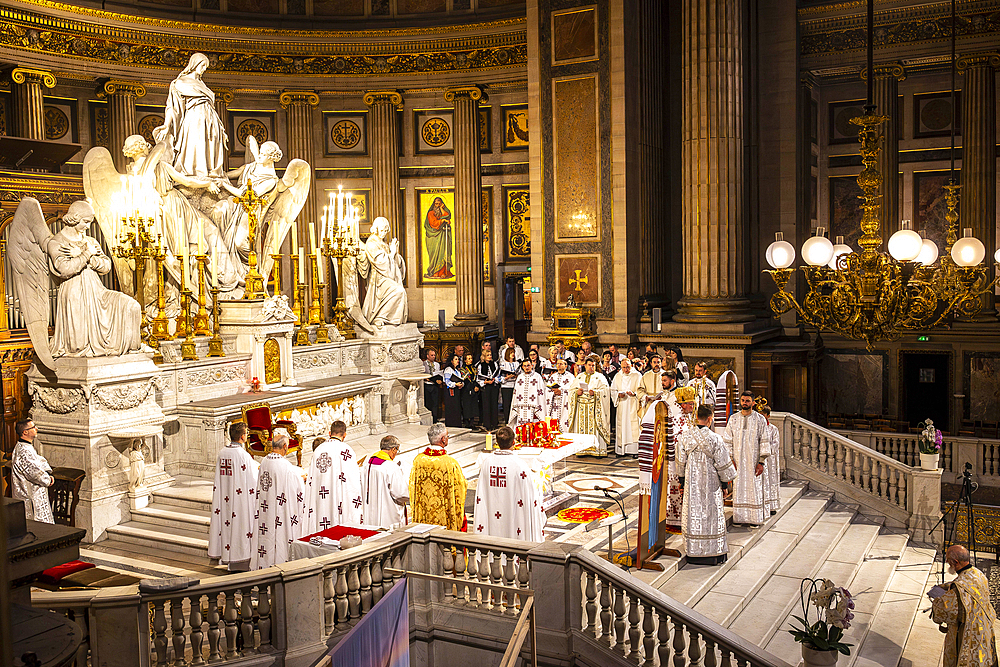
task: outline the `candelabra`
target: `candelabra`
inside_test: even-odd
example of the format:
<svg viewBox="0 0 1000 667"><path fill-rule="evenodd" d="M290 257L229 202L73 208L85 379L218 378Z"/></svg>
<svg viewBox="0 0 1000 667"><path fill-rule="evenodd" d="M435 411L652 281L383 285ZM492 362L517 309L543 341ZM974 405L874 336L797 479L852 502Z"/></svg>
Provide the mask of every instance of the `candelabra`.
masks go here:
<svg viewBox="0 0 1000 667"><path fill-rule="evenodd" d="M191 293L183 289L183 272L182 274L182 285L181 298L183 306L182 311L178 319L178 324L177 328L180 332L182 323L185 334L185 339L181 345L181 351L182 359L186 361L194 360L198 360L194 339L194 329L191 322L191 317L189 305Z"/></svg>
<svg viewBox="0 0 1000 667"><path fill-rule="evenodd" d="M314 252L308 256L309 267L311 272L312 280L310 292L311 298L311 303L308 314L308 320L309 324L319 324L321 308L320 303L320 291L317 287L319 282L317 256Z"/></svg>
<svg viewBox="0 0 1000 667"><path fill-rule="evenodd" d="M271 257L274 262L272 271L273 273L274 286L273 295L276 296L281 294L281 274L282 254L278 253L276 254L272 254Z"/></svg>
<svg viewBox="0 0 1000 667"><path fill-rule="evenodd" d="M306 305L305 294L306 284L303 282L298 282L297 286L297 290L298 297L296 301L299 305L299 324L295 336L294 345L311 345L308 329L308 317Z"/></svg>
<svg viewBox="0 0 1000 667"><path fill-rule="evenodd" d="M166 306L164 276L164 266L166 254L161 242L161 237L157 234L157 243L153 257L156 266L157 288L157 313L151 323L151 338L157 341L156 349L159 349L159 341L172 339L169 329L169 320L166 313Z"/></svg>
<svg viewBox="0 0 1000 667"><path fill-rule="evenodd" d="M219 289L217 285L211 288L212 304L213 335L209 342L209 348L208 357L220 357L225 356L223 346L223 340L221 334L221 328L219 319L221 310L219 299Z"/></svg>
<svg viewBox="0 0 1000 667"><path fill-rule="evenodd" d="M211 333L209 329L209 314L206 308L206 294L205 287L207 279L206 276L207 255L196 255L197 264L198 284L198 310L193 323L195 335L207 335Z"/></svg>
<svg viewBox="0 0 1000 667"><path fill-rule="evenodd" d="M191 329L190 324L190 294L186 287L186 277L187 267L184 261L187 258L182 256L180 266L179 292L180 310L178 315L175 319L175 338L185 338Z"/></svg>
<svg viewBox="0 0 1000 667"><path fill-rule="evenodd" d="M346 339L355 339L356 335L352 321L348 315L348 310L344 296L343 281L343 260L347 257L356 257L361 251L352 238L338 231L334 236L333 241L328 237L324 237L323 241L322 254L328 258L336 259L338 268L337 277L337 296L333 312L333 322L342 336Z"/></svg>
<svg viewBox="0 0 1000 667"><path fill-rule="evenodd" d="M291 261L292 303L291 307L298 323L303 323L299 318L299 314L301 309L300 296L300 292L297 286L296 280L299 275L299 258L293 249L291 256Z"/></svg>
<svg viewBox="0 0 1000 667"><path fill-rule="evenodd" d="M258 225L257 212L264 199L257 196L253 189L252 182L249 178L246 183L247 188L242 197L234 197L233 201L240 204L248 216L248 242L249 246L248 271L245 280L244 300L262 299L267 296L264 286L264 280L257 268L257 254L256 250Z"/></svg>
<svg viewBox="0 0 1000 667"><path fill-rule="evenodd" d="M325 295L325 289L328 283L320 282L315 282L319 296L319 300L321 304L319 318L319 322L316 331L316 343L326 343L330 342L329 333L326 320ZM322 261L326 261L325 256Z"/></svg>
<svg viewBox="0 0 1000 667"><path fill-rule="evenodd" d="M154 218L141 216L137 213L133 217L122 216L121 221L123 231L117 240L117 245L112 248L112 253L117 257L132 261L134 265L134 281L135 297L139 304L141 313L140 334L143 342L153 347L149 329L149 322L146 310L144 283L145 279L145 264L158 253L158 249L154 247L153 242L156 238L153 233Z"/></svg>

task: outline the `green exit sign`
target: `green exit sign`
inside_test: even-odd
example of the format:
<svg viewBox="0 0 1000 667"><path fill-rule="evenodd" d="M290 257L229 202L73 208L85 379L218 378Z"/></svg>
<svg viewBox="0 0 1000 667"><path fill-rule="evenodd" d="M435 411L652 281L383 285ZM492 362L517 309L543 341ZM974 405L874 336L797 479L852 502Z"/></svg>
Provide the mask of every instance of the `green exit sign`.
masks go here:
<svg viewBox="0 0 1000 667"><path fill-rule="evenodd" d="M930 341L930 336L926 335L922 335L917 337L917 341L920 342L926 342Z"/></svg>

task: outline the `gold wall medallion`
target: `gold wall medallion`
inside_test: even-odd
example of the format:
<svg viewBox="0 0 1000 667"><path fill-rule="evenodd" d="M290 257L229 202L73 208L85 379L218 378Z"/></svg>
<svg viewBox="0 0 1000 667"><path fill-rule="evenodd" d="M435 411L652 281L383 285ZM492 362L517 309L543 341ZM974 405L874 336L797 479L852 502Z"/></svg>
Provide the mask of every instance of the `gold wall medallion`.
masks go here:
<svg viewBox="0 0 1000 667"><path fill-rule="evenodd" d="M139 122L137 130L139 134L143 136L146 141L152 145L156 143L153 137L153 130L164 123L164 117L160 115L152 114L144 116Z"/></svg>
<svg viewBox="0 0 1000 667"><path fill-rule="evenodd" d="M421 129L421 136L425 143L432 147L437 148L442 146L447 143L451 133L450 127L444 119L435 117L428 120L424 123Z"/></svg>
<svg viewBox="0 0 1000 667"><path fill-rule="evenodd" d="M279 344L275 338L268 338L264 344L265 382L267 385L281 383L281 377L280 368L281 362L281 357Z"/></svg>
<svg viewBox="0 0 1000 667"><path fill-rule="evenodd" d="M530 238L530 192L527 185L518 185L504 186L503 190L504 198L504 210L506 234L505 253L507 261L531 257Z"/></svg>
<svg viewBox="0 0 1000 667"><path fill-rule="evenodd" d="M353 148L361 141L361 129L354 121L345 119L338 122L334 125L331 132L332 140L337 147L346 150Z"/></svg>
<svg viewBox="0 0 1000 667"><path fill-rule="evenodd" d="M236 130L236 134L241 144L246 144L246 140L248 136L254 136L259 146L269 139L269 133L267 127L258 120L250 118L243 121L239 124Z"/></svg>
<svg viewBox="0 0 1000 667"><path fill-rule="evenodd" d="M51 106L46 106L44 110L44 116L45 134L47 140L57 140L62 138L69 132L70 126L69 120L64 112L57 107Z"/></svg>

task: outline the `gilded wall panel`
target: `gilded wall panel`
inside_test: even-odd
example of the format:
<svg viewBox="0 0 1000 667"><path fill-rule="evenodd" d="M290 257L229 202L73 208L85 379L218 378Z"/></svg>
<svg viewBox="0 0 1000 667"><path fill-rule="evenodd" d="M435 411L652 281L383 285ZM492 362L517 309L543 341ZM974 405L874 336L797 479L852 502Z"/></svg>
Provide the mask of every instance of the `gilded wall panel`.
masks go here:
<svg viewBox="0 0 1000 667"><path fill-rule="evenodd" d="M492 242L493 216L493 186L484 186L481 191L482 203L481 207L483 235L483 277L484 283L492 283L493 274L492 267L493 263Z"/></svg>
<svg viewBox="0 0 1000 667"><path fill-rule="evenodd" d="M323 111L325 135L324 153L326 157L341 155L364 155L368 154L367 139L367 111Z"/></svg>
<svg viewBox="0 0 1000 667"><path fill-rule="evenodd" d="M563 64L593 60L598 57L597 40L597 11L596 6L584 8L578 8L552 13L552 59L554 64Z"/></svg>
<svg viewBox="0 0 1000 667"><path fill-rule="evenodd" d="M505 261L518 261L530 259L531 252L530 231L530 191L527 184L503 186L505 241Z"/></svg>
<svg viewBox="0 0 1000 667"><path fill-rule="evenodd" d="M230 123L229 132L230 155L234 157L246 157L246 141L249 136L254 136L259 146L266 141L275 141L275 111L269 111L230 109L229 118Z"/></svg>
<svg viewBox="0 0 1000 667"><path fill-rule="evenodd" d="M601 283L601 256L597 254L579 254L567 255L555 254L555 263L556 299L559 305L565 304L571 294L576 294L576 299L578 303L590 306L600 306L602 302Z"/></svg>
<svg viewBox="0 0 1000 667"><path fill-rule="evenodd" d="M597 75L553 80L553 132L556 241L600 240L600 186L601 182L597 114Z"/></svg>

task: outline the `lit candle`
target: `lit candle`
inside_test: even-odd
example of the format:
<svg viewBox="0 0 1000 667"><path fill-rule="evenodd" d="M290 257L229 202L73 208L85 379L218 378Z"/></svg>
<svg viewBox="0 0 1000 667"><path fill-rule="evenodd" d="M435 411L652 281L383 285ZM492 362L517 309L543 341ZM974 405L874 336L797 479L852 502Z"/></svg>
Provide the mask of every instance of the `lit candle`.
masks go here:
<svg viewBox="0 0 1000 667"><path fill-rule="evenodd" d="M492 450L493 448L492 433L487 433L486 436L486 449L488 450Z"/></svg>
<svg viewBox="0 0 1000 667"><path fill-rule="evenodd" d="M204 225L201 223L199 223L198 228L199 228L198 245L198 250L197 254L200 255L204 254Z"/></svg>
<svg viewBox="0 0 1000 667"><path fill-rule="evenodd" d="M317 265L318 279L320 283L325 283L324 276L324 272L325 258L322 254L317 257Z"/></svg>
<svg viewBox="0 0 1000 667"><path fill-rule="evenodd" d="M273 237L273 242L272 255L276 255L280 254L281 239L276 233Z"/></svg>
<svg viewBox="0 0 1000 667"><path fill-rule="evenodd" d="M326 237L327 228L328 210L328 206L324 206L323 213L321 217L320 238L321 243L322 239Z"/></svg>
<svg viewBox="0 0 1000 667"><path fill-rule="evenodd" d="M188 249L184 247L181 260L183 265L181 266L183 278L189 290L191 283L189 271L188 253Z"/></svg>
<svg viewBox="0 0 1000 667"><path fill-rule="evenodd" d="M316 243L315 222L309 222L310 245L311 253L314 254L316 253Z"/></svg>
<svg viewBox="0 0 1000 667"><path fill-rule="evenodd" d="M344 200L343 191L340 189L338 189L338 221L343 221L344 217Z"/></svg>
<svg viewBox="0 0 1000 667"><path fill-rule="evenodd" d="M299 274L298 279L299 283L305 283L305 275L304 271L305 267L304 253L304 249L298 247L299 265Z"/></svg>
<svg viewBox="0 0 1000 667"><path fill-rule="evenodd" d="M217 246L213 246L212 253L212 285L214 288L218 288L219 261L218 254L218 250Z"/></svg>

